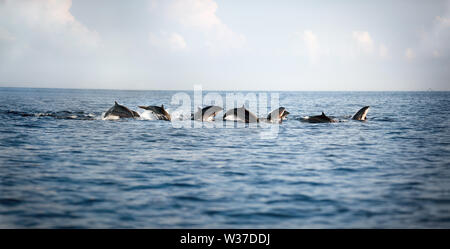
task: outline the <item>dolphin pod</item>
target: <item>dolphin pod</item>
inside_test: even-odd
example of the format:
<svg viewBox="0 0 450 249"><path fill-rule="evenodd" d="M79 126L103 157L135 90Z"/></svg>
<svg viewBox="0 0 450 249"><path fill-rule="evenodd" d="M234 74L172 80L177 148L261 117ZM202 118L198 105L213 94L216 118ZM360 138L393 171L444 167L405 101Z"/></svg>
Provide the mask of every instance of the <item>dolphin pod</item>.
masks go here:
<svg viewBox="0 0 450 249"><path fill-rule="evenodd" d="M281 123L290 114L285 107L280 107L270 112L266 118L259 118L243 106L239 108L234 108L226 111L222 118L225 121L235 121L247 123L270 122L276 122ZM126 107L115 102L114 106L109 109L103 116L104 119L135 118L140 118L140 114ZM202 108L198 107L197 112L191 114L191 120L206 121L213 121L217 114L223 110L223 108L218 106L207 106ZM159 106L138 106L139 108L151 111L155 115L158 120L162 120L171 121L171 115L165 110L164 105ZM303 117L300 121L311 123L333 123L338 121L326 115L323 111L321 115ZM370 107L366 105L352 116L352 120L367 121L367 114Z"/></svg>

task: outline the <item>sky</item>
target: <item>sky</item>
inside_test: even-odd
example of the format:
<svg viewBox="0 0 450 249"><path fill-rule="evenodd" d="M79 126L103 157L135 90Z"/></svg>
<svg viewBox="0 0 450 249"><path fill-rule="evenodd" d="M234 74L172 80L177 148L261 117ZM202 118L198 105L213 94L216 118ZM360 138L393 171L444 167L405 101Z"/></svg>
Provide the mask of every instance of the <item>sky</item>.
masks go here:
<svg viewBox="0 0 450 249"><path fill-rule="evenodd" d="M154 90L193 90L194 85L201 85L204 90L299 91L396 91L450 90L450 1L313 1L281 0L277 1L253 0L86 0L0 0L0 87L32 87Z"/></svg>

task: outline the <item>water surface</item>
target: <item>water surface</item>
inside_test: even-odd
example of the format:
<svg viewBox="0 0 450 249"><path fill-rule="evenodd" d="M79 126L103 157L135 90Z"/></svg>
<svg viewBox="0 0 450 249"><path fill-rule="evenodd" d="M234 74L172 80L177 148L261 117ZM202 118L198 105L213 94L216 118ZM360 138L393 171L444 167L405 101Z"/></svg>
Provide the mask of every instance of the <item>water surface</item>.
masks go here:
<svg viewBox="0 0 450 249"><path fill-rule="evenodd" d="M262 139L263 128L174 128L170 122L155 120L131 120L109 121L101 119L101 115L116 101L140 112L138 105L166 105L170 112L178 107L170 104L174 91L124 91L0 88L0 227L27 228L351 228L450 228L450 92L279 92L281 104L292 114L280 125L277 139ZM367 122L352 121L328 124L310 124L297 121L300 116L317 115L321 112L338 117L348 117L365 105L371 105Z"/></svg>

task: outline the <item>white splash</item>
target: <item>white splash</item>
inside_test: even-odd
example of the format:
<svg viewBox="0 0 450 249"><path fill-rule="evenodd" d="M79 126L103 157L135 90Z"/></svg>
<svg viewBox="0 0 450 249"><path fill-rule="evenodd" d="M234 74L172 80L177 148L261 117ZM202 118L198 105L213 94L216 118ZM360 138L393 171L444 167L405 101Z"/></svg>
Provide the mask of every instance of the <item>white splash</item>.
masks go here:
<svg viewBox="0 0 450 249"><path fill-rule="evenodd" d="M228 121L238 121L245 122L245 120L240 117L236 115L232 114L233 115L227 115L224 119Z"/></svg>
<svg viewBox="0 0 450 249"><path fill-rule="evenodd" d="M180 111L182 110L177 110L179 111L175 111L170 114L171 115L171 119L174 120L190 120L191 118L191 113Z"/></svg>
<svg viewBox="0 0 450 249"><path fill-rule="evenodd" d="M51 114L49 113L37 113L35 114L34 115L34 116L39 117L51 116Z"/></svg>
<svg viewBox="0 0 450 249"><path fill-rule="evenodd" d="M147 110L146 110L142 113L140 113L140 119L143 120L158 120L157 116L154 113L154 112Z"/></svg>
<svg viewBox="0 0 450 249"><path fill-rule="evenodd" d="M120 119L120 117L115 115L109 115L106 117L105 118L105 113L102 113L102 120L116 120Z"/></svg>

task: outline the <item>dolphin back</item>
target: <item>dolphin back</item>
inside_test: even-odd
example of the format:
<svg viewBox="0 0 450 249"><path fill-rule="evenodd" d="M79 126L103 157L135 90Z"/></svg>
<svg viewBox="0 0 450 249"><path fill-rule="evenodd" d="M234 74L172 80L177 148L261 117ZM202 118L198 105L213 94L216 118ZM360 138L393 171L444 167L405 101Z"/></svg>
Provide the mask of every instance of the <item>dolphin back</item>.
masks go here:
<svg viewBox="0 0 450 249"><path fill-rule="evenodd" d="M249 111L250 110L245 109L245 107L240 107L242 108L236 108L229 110L224 114L223 119L226 120L230 120L241 121L246 123L250 123L259 122L259 120L257 116Z"/></svg>
<svg viewBox="0 0 450 249"><path fill-rule="evenodd" d="M312 123L332 123L337 122L337 121L325 115L323 111L321 115L313 116L309 117L305 119L302 119L302 121Z"/></svg>
<svg viewBox="0 0 450 249"><path fill-rule="evenodd" d="M222 111L223 109L222 107L216 106L207 106L203 108L201 108L199 107L196 113L191 114L191 119L193 120L206 121L210 121L215 117L217 113Z"/></svg>
<svg viewBox="0 0 450 249"><path fill-rule="evenodd" d="M217 113L222 111L224 109L218 106L208 106L202 109L202 119L203 121L207 121L215 117Z"/></svg>
<svg viewBox="0 0 450 249"><path fill-rule="evenodd" d="M115 116L121 118L133 118L140 117L140 116L137 112L133 111L126 107L115 102L115 105L108 110L105 114L104 117Z"/></svg>
<svg viewBox="0 0 450 249"><path fill-rule="evenodd" d="M157 106L137 106L142 109L148 110L154 113L159 120L163 120L170 121L171 119L171 117L169 113L165 110L163 104L161 107Z"/></svg>
<svg viewBox="0 0 450 249"><path fill-rule="evenodd" d="M287 115L289 114L284 107L279 107L268 114L267 119L267 120L272 121L281 121L286 118Z"/></svg>

